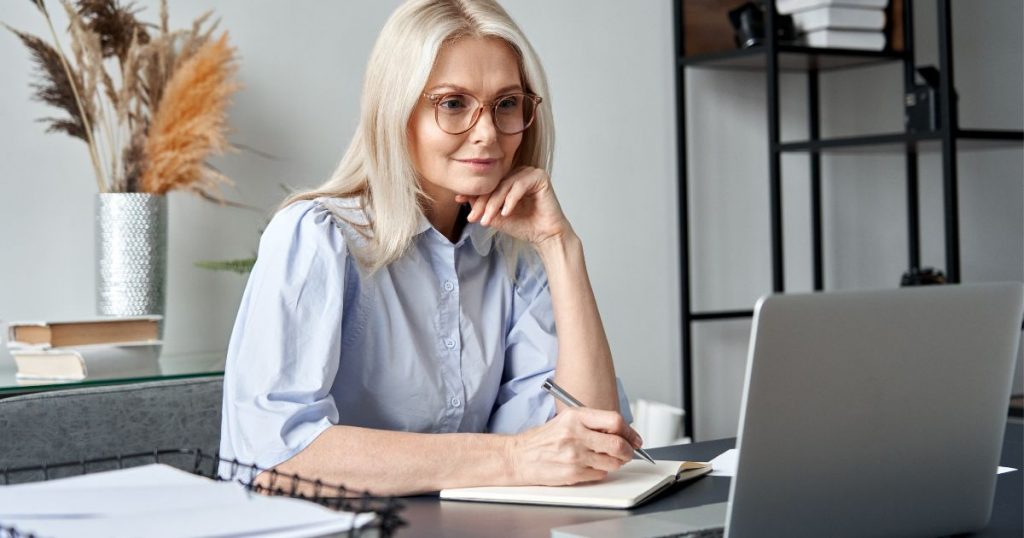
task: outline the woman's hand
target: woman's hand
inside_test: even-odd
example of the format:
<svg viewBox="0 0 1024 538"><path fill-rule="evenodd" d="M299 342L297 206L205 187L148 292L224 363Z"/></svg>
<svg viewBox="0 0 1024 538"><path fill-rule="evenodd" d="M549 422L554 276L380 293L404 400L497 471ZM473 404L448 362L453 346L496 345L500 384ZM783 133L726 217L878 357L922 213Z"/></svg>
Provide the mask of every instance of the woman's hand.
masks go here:
<svg viewBox="0 0 1024 538"><path fill-rule="evenodd" d="M616 470L633 458L633 449L641 447L642 441L637 433L627 425L618 412L586 408L566 408L547 423L518 434L511 438L509 454L514 480L517 485L565 485L602 479L610 472Z"/></svg>
<svg viewBox="0 0 1024 538"><path fill-rule="evenodd" d="M542 169L524 166L516 169L500 181L495 190L488 194L476 196L456 195L456 201L460 203L470 203L472 208L467 218L470 223L479 220L483 226L490 226L501 232L537 245L552 237L573 232L562 211L552 188L548 174Z"/></svg>

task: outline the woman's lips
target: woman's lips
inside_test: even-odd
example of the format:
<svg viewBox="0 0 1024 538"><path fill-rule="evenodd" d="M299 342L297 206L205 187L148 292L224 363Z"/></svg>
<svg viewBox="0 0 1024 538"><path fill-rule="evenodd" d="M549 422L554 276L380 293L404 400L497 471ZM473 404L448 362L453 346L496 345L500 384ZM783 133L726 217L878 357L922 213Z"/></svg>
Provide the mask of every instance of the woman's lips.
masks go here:
<svg viewBox="0 0 1024 538"><path fill-rule="evenodd" d="M497 159L473 159L465 160L457 159L457 161L469 167L475 171L487 171L497 163Z"/></svg>

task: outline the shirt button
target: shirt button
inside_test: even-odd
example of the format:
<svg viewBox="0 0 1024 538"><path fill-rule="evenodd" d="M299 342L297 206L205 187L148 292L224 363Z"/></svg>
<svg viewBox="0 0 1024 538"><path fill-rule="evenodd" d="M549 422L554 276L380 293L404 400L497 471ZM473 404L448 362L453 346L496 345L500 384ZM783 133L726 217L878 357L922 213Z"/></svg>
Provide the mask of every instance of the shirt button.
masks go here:
<svg viewBox="0 0 1024 538"><path fill-rule="evenodd" d="M460 407L461 403L460 399L456 397L457 398L452 398L451 403L452 406L455 407Z"/></svg>
<svg viewBox="0 0 1024 538"><path fill-rule="evenodd" d="M453 291L455 286L454 285L450 280L446 280L443 284L443 286L444 290L449 291Z"/></svg>
<svg viewBox="0 0 1024 538"><path fill-rule="evenodd" d="M447 338L444 340L444 344L450 349L455 347L455 342L452 338Z"/></svg>

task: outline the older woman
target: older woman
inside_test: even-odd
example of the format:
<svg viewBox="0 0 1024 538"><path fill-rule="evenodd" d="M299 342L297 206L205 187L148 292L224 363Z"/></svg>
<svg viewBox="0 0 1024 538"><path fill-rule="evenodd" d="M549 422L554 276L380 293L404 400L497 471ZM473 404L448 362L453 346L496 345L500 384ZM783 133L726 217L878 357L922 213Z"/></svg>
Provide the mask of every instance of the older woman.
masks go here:
<svg viewBox="0 0 1024 538"><path fill-rule="evenodd" d="M598 479L629 461L642 440L629 426L629 411L613 363L586 270L582 245L560 208L549 177L553 147L553 124L544 72L529 42L504 10L491 0L411 0L397 9L384 26L367 67L359 128L334 175L318 189L289 197L265 230L231 337L225 375L221 456L382 494L407 494L474 485L568 484ZM585 410L564 408L541 389L549 375L588 406Z"/></svg>

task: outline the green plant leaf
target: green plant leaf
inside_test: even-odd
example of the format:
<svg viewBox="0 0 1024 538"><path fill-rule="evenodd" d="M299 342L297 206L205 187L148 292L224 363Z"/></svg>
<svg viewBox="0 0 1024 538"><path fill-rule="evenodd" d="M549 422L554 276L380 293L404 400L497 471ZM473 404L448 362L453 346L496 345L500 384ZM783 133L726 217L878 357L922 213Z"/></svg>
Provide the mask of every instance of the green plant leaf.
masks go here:
<svg viewBox="0 0 1024 538"><path fill-rule="evenodd" d="M230 271L241 274L250 273L256 261L255 257L252 258L216 261L203 261L195 262L196 267L217 271Z"/></svg>

